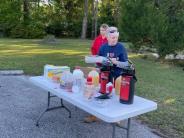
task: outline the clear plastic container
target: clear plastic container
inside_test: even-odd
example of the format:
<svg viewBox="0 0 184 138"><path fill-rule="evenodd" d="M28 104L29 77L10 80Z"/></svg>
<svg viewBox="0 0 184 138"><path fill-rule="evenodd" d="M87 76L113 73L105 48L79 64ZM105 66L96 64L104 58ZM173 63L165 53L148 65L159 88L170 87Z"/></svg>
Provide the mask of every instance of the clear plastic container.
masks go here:
<svg viewBox="0 0 184 138"><path fill-rule="evenodd" d="M61 79L61 82L60 87L64 89L69 92L72 92L73 80L73 76L71 72L69 71L64 71L62 75L60 81Z"/></svg>
<svg viewBox="0 0 184 138"><path fill-rule="evenodd" d="M93 96L95 92L95 88L93 84L92 83L92 77L88 77L87 80L83 94L85 100L89 100L92 99Z"/></svg>
<svg viewBox="0 0 184 138"><path fill-rule="evenodd" d="M82 92L84 89L84 81L85 83L84 78L84 74L80 68L81 67L76 67L74 71L73 72L73 80L74 78L73 85L73 89L72 87L73 92Z"/></svg>

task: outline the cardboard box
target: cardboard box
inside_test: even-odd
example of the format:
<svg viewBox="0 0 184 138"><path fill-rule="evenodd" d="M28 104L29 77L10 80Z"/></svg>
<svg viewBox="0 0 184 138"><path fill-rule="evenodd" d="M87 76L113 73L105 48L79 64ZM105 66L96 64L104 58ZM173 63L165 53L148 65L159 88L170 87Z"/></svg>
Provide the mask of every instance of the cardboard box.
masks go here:
<svg viewBox="0 0 184 138"><path fill-rule="evenodd" d="M59 66L49 65L45 65L44 68L44 77L48 79L52 79L53 76L58 76L60 78L63 72L66 71L70 71L70 67L66 66Z"/></svg>

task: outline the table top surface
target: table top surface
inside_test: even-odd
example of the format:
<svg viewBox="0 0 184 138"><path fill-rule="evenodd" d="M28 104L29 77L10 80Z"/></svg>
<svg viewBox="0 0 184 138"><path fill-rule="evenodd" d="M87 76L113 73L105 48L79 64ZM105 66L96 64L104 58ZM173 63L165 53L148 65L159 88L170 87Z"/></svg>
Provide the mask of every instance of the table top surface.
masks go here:
<svg viewBox="0 0 184 138"><path fill-rule="evenodd" d="M133 104L128 105L126 104L120 104L118 96L114 96L110 99L109 99L106 105L107 106L100 106L95 100L91 100L89 101L85 100L81 93L76 93L68 92L63 89L60 88L58 84L52 82L46 79L42 76L36 76L34 77L30 77L30 81L37 86L45 90L45 92L49 92L64 100L93 115L103 120L103 121L111 123L119 121L133 117L152 111L157 109L157 105L155 102L136 96L134 96L134 100Z"/></svg>

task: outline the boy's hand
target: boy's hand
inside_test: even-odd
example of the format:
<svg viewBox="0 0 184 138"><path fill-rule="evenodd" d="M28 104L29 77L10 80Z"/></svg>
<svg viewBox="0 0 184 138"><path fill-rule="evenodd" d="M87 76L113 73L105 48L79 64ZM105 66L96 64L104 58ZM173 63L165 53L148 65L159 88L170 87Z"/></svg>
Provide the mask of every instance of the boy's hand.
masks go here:
<svg viewBox="0 0 184 138"><path fill-rule="evenodd" d="M112 63L116 65L117 65L118 62L116 58L111 58Z"/></svg>

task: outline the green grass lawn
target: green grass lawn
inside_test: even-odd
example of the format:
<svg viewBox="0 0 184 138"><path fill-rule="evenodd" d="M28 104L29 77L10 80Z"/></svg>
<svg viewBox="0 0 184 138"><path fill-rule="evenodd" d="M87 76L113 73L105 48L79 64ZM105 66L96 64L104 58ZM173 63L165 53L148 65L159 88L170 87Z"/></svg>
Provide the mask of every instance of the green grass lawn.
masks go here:
<svg viewBox="0 0 184 138"><path fill-rule="evenodd" d="M138 95L156 101L158 104L158 110L144 115L138 118L150 126L160 131L166 135L170 137L184 137L184 72L181 68L167 65L168 64L162 64L158 62L154 62L150 60L146 60L142 59L139 55L133 54L129 54L129 58L132 59L136 66L136 70L138 79L137 86L136 95ZM23 69L26 74L31 75L38 75L43 74L43 66L46 64L63 65L67 65L72 68L77 65L84 66L89 66L84 63L84 56L89 54L91 40L67 39L63 39L59 40L61 44L55 45L49 45L41 44L39 40L33 40L11 39L0 39L0 69Z"/></svg>

